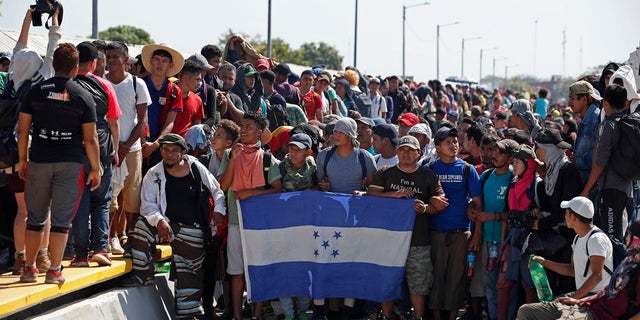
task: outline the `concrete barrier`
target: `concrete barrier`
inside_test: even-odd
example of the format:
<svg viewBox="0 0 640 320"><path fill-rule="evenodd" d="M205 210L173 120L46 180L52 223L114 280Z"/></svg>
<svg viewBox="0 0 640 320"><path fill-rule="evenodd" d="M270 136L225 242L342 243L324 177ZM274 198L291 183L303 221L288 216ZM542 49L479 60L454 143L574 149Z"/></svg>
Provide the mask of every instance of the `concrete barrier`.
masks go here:
<svg viewBox="0 0 640 320"><path fill-rule="evenodd" d="M168 274L158 274L155 278L155 285L131 288L117 288L101 293L95 295L89 298L66 305L51 311L29 319L38 320L85 320L89 319L93 320L104 319L122 320L131 319L172 319L175 312L174 305L173 286L173 282L168 280Z"/></svg>

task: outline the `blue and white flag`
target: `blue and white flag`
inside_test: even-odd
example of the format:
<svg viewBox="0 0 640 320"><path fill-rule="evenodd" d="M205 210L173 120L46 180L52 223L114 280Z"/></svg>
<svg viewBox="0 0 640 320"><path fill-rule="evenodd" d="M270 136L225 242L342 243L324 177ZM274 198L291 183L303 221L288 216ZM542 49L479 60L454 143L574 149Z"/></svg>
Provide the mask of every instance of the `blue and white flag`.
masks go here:
<svg viewBox="0 0 640 320"><path fill-rule="evenodd" d="M249 298L256 302L283 297L307 296L318 299L332 297L349 297L381 302L390 301L399 297L415 218L413 199L394 199L313 191L302 191L254 197L239 202L239 214L245 272Z"/></svg>

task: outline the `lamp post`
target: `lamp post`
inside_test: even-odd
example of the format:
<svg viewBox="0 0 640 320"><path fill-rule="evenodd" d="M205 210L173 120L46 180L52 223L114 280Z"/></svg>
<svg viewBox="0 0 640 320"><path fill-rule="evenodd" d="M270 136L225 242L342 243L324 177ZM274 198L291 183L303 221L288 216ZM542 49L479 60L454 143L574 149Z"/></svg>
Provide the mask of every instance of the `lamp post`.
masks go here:
<svg viewBox="0 0 640 320"><path fill-rule="evenodd" d="M481 39L480 35L475 37L463 38L462 37L461 54L461 77L464 78L464 56L465 40L469 41L470 40L474 40Z"/></svg>
<svg viewBox="0 0 640 320"><path fill-rule="evenodd" d="M493 74L492 85L494 90L496 87L495 83L496 75L495 66L496 68L496 61L508 60L507 59L506 57L501 57L503 58L494 58L493 61Z"/></svg>
<svg viewBox="0 0 640 320"><path fill-rule="evenodd" d="M271 7L272 1L268 0L268 20L267 39L267 57L270 58L272 57L272 50L271 31Z"/></svg>
<svg viewBox="0 0 640 320"><path fill-rule="evenodd" d="M508 69L511 68L519 66L517 65L519 64L515 64L513 65L505 65L505 67L504 86L503 86L505 91L507 90L508 76Z"/></svg>
<svg viewBox="0 0 640 320"><path fill-rule="evenodd" d="M420 6L429 5L431 4L428 2L423 2L425 3L421 3L412 5L403 5L403 12L402 17L403 23L402 28L403 26L402 41L402 47L403 51L402 62L402 75L404 79L406 75L405 73L405 69L406 53L405 54L406 46L405 36L406 14L406 9Z"/></svg>
<svg viewBox="0 0 640 320"><path fill-rule="evenodd" d="M456 22L445 24L441 24L443 25L438 24L437 27L437 70L437 74L436 79L440 80L439 79L439 51L440 44L439 46L440 40L440 28L443 27L459 24L459 21L454 21Z"/></svg>
<svg viewBox="0 0 640 320"><path fill-rule="evenodd" d="M93 0L92 5L92 38L94 39L98 39L98 0Z"/></svg>
<svg viewBox="0 0 640 320"><path fill-rule="evenodd" d="M494 47L486 49L481 49L480 52L479 70L479 74L478 83L480 83L482 78L483 57L483 52L495 50L497 49L497 47Z"/></svg>
<svg viewBox="0 0 640 320"><path fill-rule="evenodd" d="M357 66L357 44L358 24L358 0L355 0L355 19L354 38L354 52L353 67L356 68Z"/></svg>

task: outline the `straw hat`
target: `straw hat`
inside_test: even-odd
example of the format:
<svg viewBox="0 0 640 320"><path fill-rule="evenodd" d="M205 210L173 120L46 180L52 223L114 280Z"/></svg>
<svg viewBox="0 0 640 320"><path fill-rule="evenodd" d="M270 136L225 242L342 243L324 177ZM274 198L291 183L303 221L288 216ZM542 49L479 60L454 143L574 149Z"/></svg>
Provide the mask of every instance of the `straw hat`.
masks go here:
<svg viewBox="0 0 640 320"><path fill-rule="evenodd" d="M173 66L168 70L167 76L174 76L180 72L184 64L184 58L181 53L166 44L151 44L143 47L141 54L142 63L146 69L150 71L154 69L152 66L151 61L153 54L156 50L164 50L168 52L172 57Z"/></svg>

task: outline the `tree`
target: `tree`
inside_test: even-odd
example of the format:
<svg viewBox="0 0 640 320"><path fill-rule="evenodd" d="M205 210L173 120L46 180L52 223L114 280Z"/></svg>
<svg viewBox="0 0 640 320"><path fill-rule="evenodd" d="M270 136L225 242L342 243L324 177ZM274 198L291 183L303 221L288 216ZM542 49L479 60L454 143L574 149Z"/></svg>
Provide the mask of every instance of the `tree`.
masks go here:
<svg viewBox="0 0 640 320"><path fill-rule="evenodd" d="M122 41L128 44L137 44L142 45L149 44L153 43L149 33L142 29L136 27L125 25L120 25L118 26L109 28L106 30L99 32L99 38L101 39L115 41Z"/></svg>
<svg viewBox="0 0 640 320"><path fill-rule="evenodd" d="M320 42L317 47L315 43L306 43L302 44L299 50L303 64L310 66L320 64L324 64L328 69L341 70L343 57L339 53L333 46L331 46L324 42Z"/></svg>

